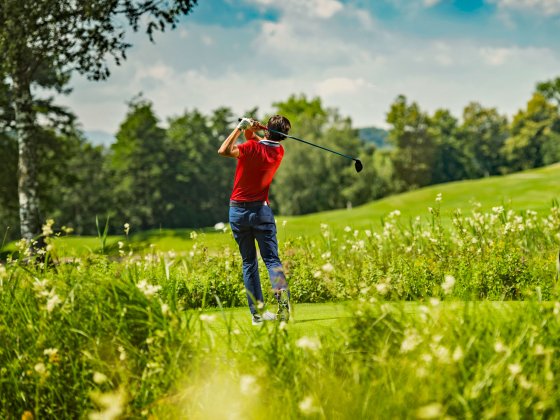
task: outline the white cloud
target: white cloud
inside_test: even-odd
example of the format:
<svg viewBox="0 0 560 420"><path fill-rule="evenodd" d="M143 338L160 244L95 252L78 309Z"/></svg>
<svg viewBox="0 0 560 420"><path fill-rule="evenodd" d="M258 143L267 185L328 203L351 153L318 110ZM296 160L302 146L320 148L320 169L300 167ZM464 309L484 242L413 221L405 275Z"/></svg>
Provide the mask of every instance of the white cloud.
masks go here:
<svg viewBox="0 0 560 420"><path fill-rule="evenodd" d="M250 0L255 4L267 7L274 7L281 10L283 14L303 16L307 18L315 18L328 19L332 17L343 9L343 5L338 0L285 0L281 1L269 0Z"/></svg>
<svg viewBox="0 0 560 420"><path fill-rule="evenodd" d="M541 13L548 16L560 15L560 0L492 0L500 9L507 10L518 10L522 11L527 10L538 13Z"/></svg>
<svg viewBox="0 0 560 420"><path fill-rule="evenodd" d="M434 6L438 4L442 0L423 0L423 4L424 6L429 8Z"/></svg>
<svg viewBox="0 0 560 420"><path fill-rule="evenodd" d="M347 95L362 92L367 89L375 88L373 84L361 78L333 77L321 81L316 84L316 88L315 90L319 96L323 97L341 94Z"/></svg>

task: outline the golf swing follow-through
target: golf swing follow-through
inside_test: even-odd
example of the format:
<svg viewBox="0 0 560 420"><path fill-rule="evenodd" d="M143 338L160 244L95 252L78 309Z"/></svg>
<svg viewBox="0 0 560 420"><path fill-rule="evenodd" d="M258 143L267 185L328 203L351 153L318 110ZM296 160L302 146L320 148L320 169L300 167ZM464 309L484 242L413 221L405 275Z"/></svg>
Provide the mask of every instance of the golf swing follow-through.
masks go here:
<svg viewBox="0 0 560 420"><path fill-rule="evenodd" d="M268 196L270 185L284 155L284 149L280 143L287 137L355 161L356 172L360 172L363 167L361 161L355 158L306 141L292 136L288 135L291 125L288 119L279 115L273 115L265 126L254 120L247 118L240 118L237 126L224 141L218 151L220 155L237 159L233 189L230 197L229 220L233 235L239 247L243 262L243 278L253 325L259 325L266 321L279 320L288 322L291 313L289 287L278 252L277 231L273 213L269 205ZM264 311L264 301L258 268L257 254L255 241L258 243L260 254L267 268L272 289L278 303L278 309L276 313ZM236 141L243 131L247 141L237 146ZM254 132L265 129L265 137L261 138Z"/></svg>

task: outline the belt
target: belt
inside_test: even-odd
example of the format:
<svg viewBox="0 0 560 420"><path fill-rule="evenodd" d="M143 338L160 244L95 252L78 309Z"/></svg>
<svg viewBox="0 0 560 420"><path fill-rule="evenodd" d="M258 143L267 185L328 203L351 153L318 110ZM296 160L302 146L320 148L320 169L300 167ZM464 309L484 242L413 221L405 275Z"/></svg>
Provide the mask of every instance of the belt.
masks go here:
<svg viewBox="0 0 560 420"><path fill-rule="evenodd" d="M232 200L230 200L230 204L229 202L230 207L236 207L249 208L253 207L266 206L268 205L266 201L262 201L244 202Z"/></svg>

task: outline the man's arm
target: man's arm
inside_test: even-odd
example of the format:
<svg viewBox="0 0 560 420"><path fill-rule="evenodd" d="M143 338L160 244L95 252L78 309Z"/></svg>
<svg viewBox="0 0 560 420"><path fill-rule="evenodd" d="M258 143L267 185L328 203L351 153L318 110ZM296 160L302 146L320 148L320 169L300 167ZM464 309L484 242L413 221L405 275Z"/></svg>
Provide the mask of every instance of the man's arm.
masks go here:
<svg viewBox="0 0 560 420"><path fill-rule="evenodd" d="M237 139L241 133L241 128L236 127L231 133L224 141L217 152L222 156L226 157L239 158L239 150L235 143Z"/></svg>
<svg viewBox="0 0 560 420"><path fill-rule="evenodd" d="M221 156L236 158L238 158L240 153L238 148L235 143L241 132L245 130L245 137L248 139L260 140L260 137L253 134L252 138L249 133L253 132L248 129L255 129L259 126L259 122L246 118L242 118L238 125L226 139L222 144L218 151Z"/></svg>

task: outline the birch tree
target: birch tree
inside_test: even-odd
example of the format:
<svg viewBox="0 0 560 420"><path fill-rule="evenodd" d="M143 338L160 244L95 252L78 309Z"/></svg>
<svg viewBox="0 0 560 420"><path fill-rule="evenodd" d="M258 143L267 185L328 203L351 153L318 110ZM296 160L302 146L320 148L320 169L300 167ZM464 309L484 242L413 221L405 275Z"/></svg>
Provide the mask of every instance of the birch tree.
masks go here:
<svg viewBox="0 0 560 420"><path fill-rule="evenodd" d="M0 76L8 84L15 114L15 129L18 141L18 189L21 236L30 241L40 233L41 223L38 194L38 177L34 141L37 124L33 90L37 85L62 91L72 72L78 72L93 80L103 80L110 76L108 60L112 57L118 66L126 59L126 52L131 46L126 39L127 33L144 29L151 40L156 32L175 27L181 17L191 11L197 0L39 0L33 1L11 0L0 0Z"/></svg>

